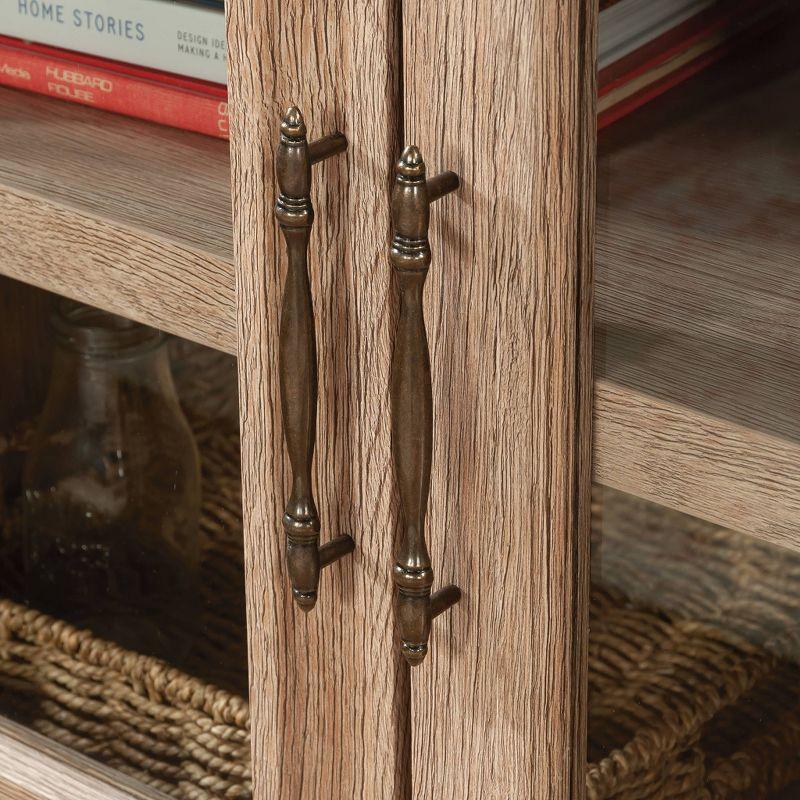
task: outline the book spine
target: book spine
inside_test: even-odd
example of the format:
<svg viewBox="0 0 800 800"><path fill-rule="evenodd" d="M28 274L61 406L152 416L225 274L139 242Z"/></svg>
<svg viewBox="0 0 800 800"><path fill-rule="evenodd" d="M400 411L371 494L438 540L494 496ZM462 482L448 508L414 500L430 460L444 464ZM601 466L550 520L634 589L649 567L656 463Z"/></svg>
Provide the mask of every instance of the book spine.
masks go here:
<svg viewBox="0 0 800 800"><path fill-rule="evenodd" d="M755 37L778 24L781 18L777 11L778 6L750 4L756 10L745 20L740 20L739 24L718 30L709 31L707 36L691 40L684 52L673 54L672 58L643 73L637 72L629 82L620 87L621 91L600 92L598 100L598 131L627 116L645 104L687 80Z"/></svg>
<svg viewBox="0 0 800 800"><path fill-rule="evenodd" d="M598 114L597 123L598 132L620 119L629 115L642 106L692 77L723 57L728 52L728 48L720 46L684 65L664 77Z"/></svg>
<svg viewBox="0 0 800 800"><path fill-rule="evenodd" d="M675 0L644 3L639 0L621 0L602 12L598 35L598 68L602 70L672 28L713 5L714 0ZM634 21L636 27L631 29Z"/></svg>
<svg viewBox="0 0 800 800"><path fill-rule="evenodd" d="M90 0L83 2L71 0L0 0L0 34L182 75L221 84L227 82L224 12L219 8L165 0Z"/></svg>
<svg viewBox="0 0 800 800"><path fill-rule="evenodd" d="M148 79L121 74L112 70L91 66L57 55L10 46L0 41L0 85L31 91L64 100L220 138L228 138L228 123L227 102L217 92L206 94L160 83Z"/></svg>
<svg viewBox="0 0 800 800"><path fill-rule="evenodd" d="M600 97L632 80L641 74L669 60L701 40L712 36L722 29L735 30L737 26L747 24L764 5L763 0L745 0L730 7L708 9L649 42L645 45L607 68L598 71L597 77Z"/></svg>

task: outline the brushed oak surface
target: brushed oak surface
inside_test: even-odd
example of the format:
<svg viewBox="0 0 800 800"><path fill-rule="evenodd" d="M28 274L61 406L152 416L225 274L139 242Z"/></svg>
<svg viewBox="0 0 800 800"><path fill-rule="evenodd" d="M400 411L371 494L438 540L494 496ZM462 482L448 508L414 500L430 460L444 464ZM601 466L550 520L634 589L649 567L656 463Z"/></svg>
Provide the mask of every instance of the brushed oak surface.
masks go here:
<svg viewBox="0 0 800 800"><path fill-rule="evenodd" d="M5 800L166 800L166 796L47 739L8 720L0 718L0 796Z"/></svg>
<svg viewBox="0 0 800 800"><path fill-rule="evenodd" d="M281 0L230 0L227 20L230 59L231 147L238 314L240 394L255 800L310 800L408 797L407 670L393 646L390 575L395 504L391 474L388 399L391 318L390 271L386 255L390 229L388 189L398 145L396 6L388 0L369 3L285 2ZM350 533L357 543L354 554L323 571L317 607L306 616L293 602L285 568L281 519L289 470L281 437L278 373L279 314L285 257L272 215L276 194L274 155L282 114L292 103L302 110L311 140L338 130L348 136L348 152L313 167L312 196L316 211L309 262L317 328L319 400L314 473L323 540Z"/></svg>
<svg viewBox="0 0 800 800"><path fill-rule="evenodd" d="M774 544L799 550L800 488L796 466L800 461L800 445L655 396L602 380L597 383L595 404L596 422L595 478L602 483L724 526L756 535Z"/></svg>
<svg viewBox="0 0 800 800"><path fill-rule="evenodd" d="M8 89L0 89L0 273L115 312L228 352L236 351L228 152L224 142Z"/></svg>
<svg viewBox="0 0 800 800"><path fill-rule="evenodd" d="M796 178L800 164L800 111L792 99L800 90L794 39L782 45L778 34L760 49L722 63L677 92L622 123L600 150L597 244L597 384L595 477L600 482L785 546L800 548L800 479L797 469L800 447L800 247L800 192Z"/></svg>
<svg viewBox="0 0 800 800"><path fill-rule="evenodd" d="M2 779L0 779L0 795L7 800L41 800L41 797L31 793L13 784L9 783Z"/></svg>
<svg viewBox="0 0 800 800"><path fill-rule="evenodd" d="M430 231L433 258L425 298L433 378L434 444L428 541L439 584L454 582L464 590L463 602L435 621L427 663L412 672L413 797L441 800L563 800L582 796L585 777L585 697L591 382L591 263L594 190L594 49L596 13L592 4L546 0L451 0L436 3L416 1L403 3L406 143L420 146L431 172L452 168L462 178L462 188L436 205Z"/></svg>

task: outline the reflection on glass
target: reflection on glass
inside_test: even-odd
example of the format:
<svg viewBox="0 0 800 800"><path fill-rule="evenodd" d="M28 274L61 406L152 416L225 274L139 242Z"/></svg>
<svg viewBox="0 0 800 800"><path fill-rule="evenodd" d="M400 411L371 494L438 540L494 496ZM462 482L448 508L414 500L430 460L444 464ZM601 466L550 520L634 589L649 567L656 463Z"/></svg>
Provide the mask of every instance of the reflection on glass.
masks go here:
<svg viewBox="0 0 800 800"><path fill-rule="evenodd" d="M64 304L42 292L0 277L0 316L5 320L0 355L9 390L0 393L0 736L7 717L173 797L187 799L250 798L249 720L236 367L232 357L75 303Z"/></svg>
<svg viewBox="0 0 800 800"><path fill-rule="evenodd" d="M613 490L595 489L592 559L593 586L591 612L589 704L590 798L677 797L719 798L800 797L800 713L800 555Z"/></svg>
<svg viewBox="0 0 800 800"><path fill-rule="evenodd" d="M23 468L24 545L27 599L34 608L57 615L104 638L165 658L188 651L190 627L185 625L196 600L200 495L199 459L192 433L178 402L170 370L164 334L153 329L89 307L63 301L54 317L55 349L48 396Z"/></svg>

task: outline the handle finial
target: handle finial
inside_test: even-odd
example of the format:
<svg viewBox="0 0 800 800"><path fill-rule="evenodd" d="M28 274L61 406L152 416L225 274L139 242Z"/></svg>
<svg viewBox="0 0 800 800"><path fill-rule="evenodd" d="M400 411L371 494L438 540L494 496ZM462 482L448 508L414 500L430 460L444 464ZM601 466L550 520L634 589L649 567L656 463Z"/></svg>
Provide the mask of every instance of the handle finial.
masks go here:
<svg viewBox="0 0 800 800"><path fill-rule="evenodd" d="M282 120L280 128L282 134L288 138L293 139L305 138L307 134L305 123L301 112L296 106L292 106L287 109Z"/></svg>

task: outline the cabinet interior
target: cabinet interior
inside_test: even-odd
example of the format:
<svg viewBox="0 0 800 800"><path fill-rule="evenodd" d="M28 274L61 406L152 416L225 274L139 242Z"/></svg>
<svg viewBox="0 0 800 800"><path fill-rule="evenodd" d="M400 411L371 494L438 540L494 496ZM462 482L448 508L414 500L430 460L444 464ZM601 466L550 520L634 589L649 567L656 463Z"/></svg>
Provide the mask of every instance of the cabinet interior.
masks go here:
<svg viewBox="0 0 800 800"><path fill-rule="evenodd" d="M797 189L800 119L794 97L800 87L800 72L794 52L797 24L768 31L709 69L601 134L599 144L596 268L595 355L596 386L594 470L599 482L786 547L800 548L800 484L796 467L800 453L798 326L800 303L797 257L800 247Z"/></svg>
<svg viewBox="0 0 800 800"><path fill-rule="evenodd" d="M64 521L65 531L49 539L90 589L78 597L65 590L42 611L36 588L46 578L31 565L31 515L31 465L39 451L41 422L56 373L53 320L60 300L53 294L2 277L0 295L5 333L0 354L10 389L0 400L0 711L0 734L8 746L26 739L18 725L44 737L56 747L75 751L167 796L249 797L248 681L236 363L234 357L178 337L167 337L166 348L178 399L198 450L200 471L200 518L197 534L197 581L184 587L180 571L191 569L159 537L134 526L124 528L125 550L132 559L123 569L152 588L140 594L134 583L108 607L107 587L91 582L97 570L87 564L99 558L112 576L114 560L69 539L72 520L60 512L47 518ZM98 381L96 371L59 394L65 407L74 406L87 415L84 449L90 445L95 416L91 381ZM92 514L103 514L110 501L97 499L100 489L93 472L69 474L53 488L83 480ZM124 620L124 632L116 622L108 628L125 634L123 639L83 621L87 604L104 610L98 620ZM170 594L169 607L153 608L153 587L162 586L161 574L178 587ZM120 464L136 483L136 441ZM70 415L59 430L59 439L84 433L69 428ZM159 514L135 510L132 519L159 521ZM120 356L124 379L140 380L124 363L134 357ZM76 591L83 588L60 577L57 586ZM163 495L150 496L143 503L170 503ZM97 473L105 474L107 466L97 465ZM158 459L174 455L163 449ZM126 416L115 421L125 429ZM75 547L83 548L76 562Z"/></svg>
<svg viewBox="0 0 800 800"><path fill-rule="evenodd" d="M800 69L796 55L797 20L795 15L739 44L724 60L601 134L598 157L595 350L595 487L593 499L588 699L588 786L591 799L639 797L790 798L800 794L797 748L800 741L800 624L799 440L798 299L800 119L794 98L800 86Z"/></svg>
<svg viewBox="0 0 800 800"><path fill-rule="evenodd" d="M790 467L797 461L798 422L792 401L798 390L795 319L800 296L795 267L798 237L791 191L797 156L795 96L800 75L792 57L792 24L700 74L601 133L599 142L596 268L596 335L595 476L600 482L790 547L800 546L795 519L800 508L800 488ZM130 317L218 349L235 353L236 335L228 152L223 142L9 90L0 90L0 201L6 206L1 273ZM691 448L668 446L663 440L692 443Z"/></svg>

